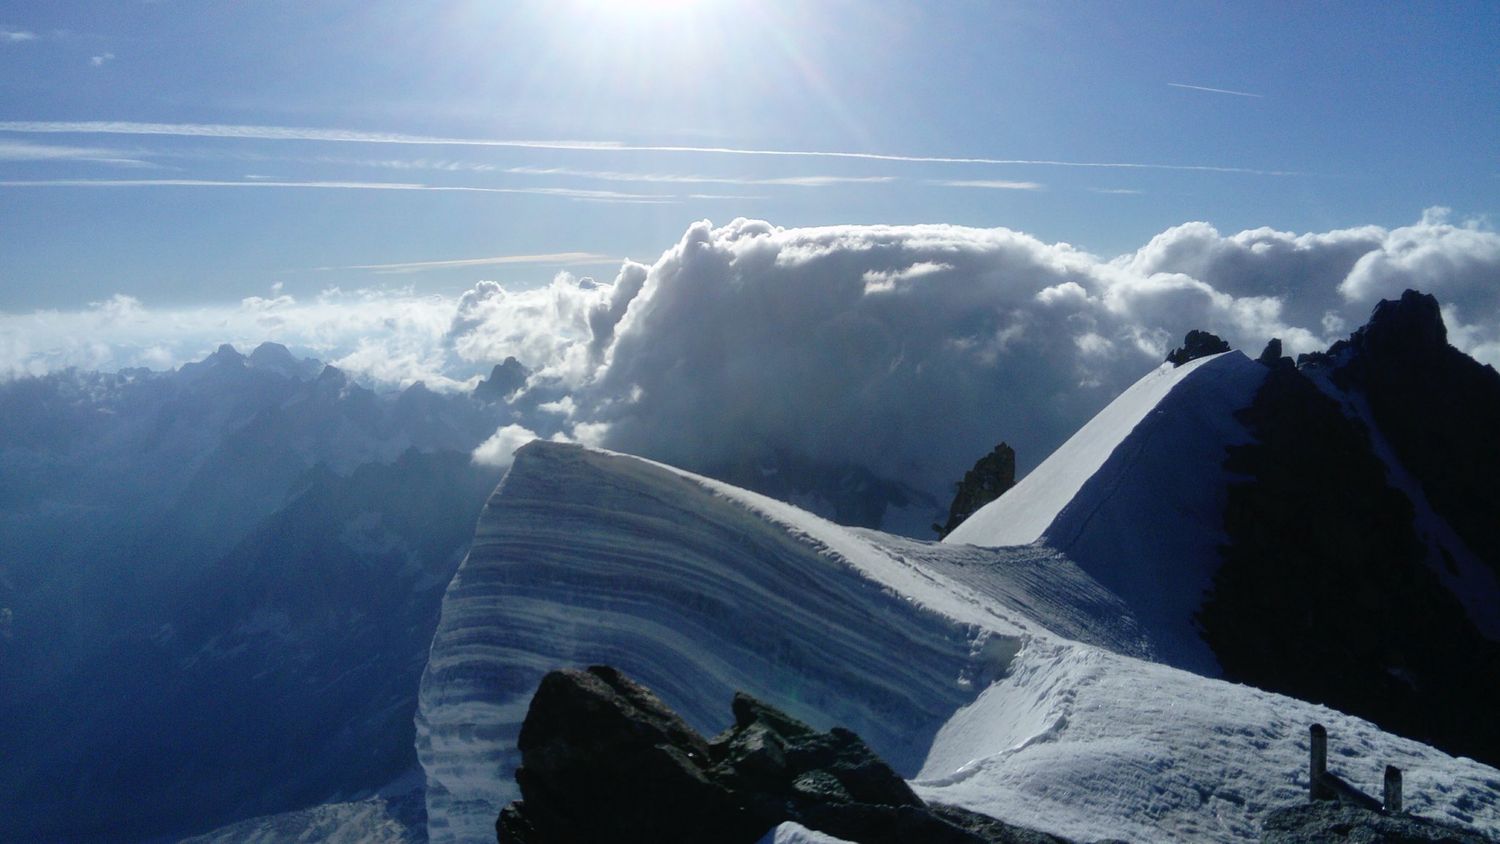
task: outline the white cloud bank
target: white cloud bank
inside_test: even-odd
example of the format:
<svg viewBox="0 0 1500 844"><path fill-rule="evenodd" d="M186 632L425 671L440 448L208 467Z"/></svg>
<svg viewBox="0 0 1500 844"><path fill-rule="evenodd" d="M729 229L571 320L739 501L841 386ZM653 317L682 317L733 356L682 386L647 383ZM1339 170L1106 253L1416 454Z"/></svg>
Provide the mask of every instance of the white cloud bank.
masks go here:
<svg viewBox="0 0 1500 844"><path fill-rule="evenodd" d="M201 356L225 340L243 348L272 339L377 380L457 389L511 354L536 371L522 405L531 410L481 448L481 458L501 462L535 430L562 431L575 438L703 469L768 448L789 448L818 460L852 462L940 494L973 460L1003 438L1017 447L1022 466L1034 465L1103 403L1153 365L1191 328L1211 329L1253 356L1271 336L1282 337L1291 353L1323 348L1366 319L1375 302L1413 286L1442 300L1454 344L1488 363L1500 362L1500 234L1475 224L1455 224L1438 208L1413 225L1392 229L1369 226L1302 235L1260 228L1225 236L1203 222L1175 226L1132 253L1108 260L1012 231L937 225L782 229L757 221L694 225L651 266L627 262L611 284L560 274L548 286L516 291L483 281L457 299L400 292L328 292L309 302L278 294L216 309L160 312L122 295L80 311L0 315L0 374L16 376L60 367L168 366Z"/></svg>

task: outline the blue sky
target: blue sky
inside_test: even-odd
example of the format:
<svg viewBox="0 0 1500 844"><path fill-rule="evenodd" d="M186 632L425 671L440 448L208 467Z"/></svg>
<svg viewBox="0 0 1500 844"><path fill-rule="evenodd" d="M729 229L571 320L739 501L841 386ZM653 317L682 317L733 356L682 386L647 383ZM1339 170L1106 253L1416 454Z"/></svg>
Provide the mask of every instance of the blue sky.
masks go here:
<svg viewBox="0 0 1500 844"><path fill-rule="evenodd" d="M651 261L697 219L763 218L781 226L938 222L1013 229L1109 257L1136 249L1170 226L1201 219L1228 233L1263 226L1294 232L1411 224L1430 206L1448 206L1462 219L1494 219L1500 203L1500 5L1492 2L1391 4L852 2L584 2L147 2L0 2L0 312L77 308L122 293L159 307L231 302L276 288L304 298L328 287L404 287L452 296L487 278L518 286L545 284L559 268L612 279L620 257Z"/></svg>

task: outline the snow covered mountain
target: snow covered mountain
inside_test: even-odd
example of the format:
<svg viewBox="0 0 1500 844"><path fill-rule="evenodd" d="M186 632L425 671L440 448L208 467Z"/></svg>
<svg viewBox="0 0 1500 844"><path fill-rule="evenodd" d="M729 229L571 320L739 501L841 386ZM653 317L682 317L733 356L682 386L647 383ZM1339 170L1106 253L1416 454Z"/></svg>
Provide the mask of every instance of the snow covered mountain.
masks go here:
<svg viewBox="0 0 1500 844"><path fill-rule="evenodd" d="M1432 345L1436 304L1414 294L1384 306L1353 340L1297 366L1272 354L1254 362L1236 351L1150 372L1023 481L937 544L838 526L782 502L641 459L547 442L526 446L484 510L474 547L450 585L422 686L418 731L433 842L489 840L497 811L516 791L502 774L516 765L515 740L532 688L548 668L605 661L644 681L700 730L714 732L721 702L740 687L821 728L838 722L860 733L929 797L1065 836L1138 840L1254 840L1267 810L1305 797L1307 725L1322 722L1335 737L1338 768L1353 782L1373 790L1386 763L1403 767L1414 810L1500 833L1500 770L1397 736L1392 730L1477 755L1489 746L1480 715L1494 700L1481 673L1495 643L1479 632L1487 598L1449 588L1483 580L1483 556L1446 544L1461 532L1429 499L1400 510L1401 491L1421 490L1363 408L1378 404L1365 371L1381 343ZM1484 385L1494 371L1440 354L1440 364ZM1333 702L1388 726L1375 724L1304 700ZM1247 677L1304 699L1226 682ZM1445 576L1428 564L1453 558ZM1285 645L1299 636L1305 657ZM1369 640L1371 625L1391 631Z"/></svg>
<svg viewBox="0 0 1500 844"><path fill-rule="evenodd" d="M949 545L1010 546L1045 540L1126 601L1146 628L1155 659L1201 673L1217 673L1214 658L1192 625L1192 614L1214 573L1228 476L1222 465L1226 446L1249 438L1233 414L1249 405L1270 371L1235 351L1173 367L1166 363L1134 384L1010 491L972 515L943 540Z"/></svg>
<svg viewBox="0 0 1500 844"><path fill-rule="evenodd" d="M412 388L383 396L272 346L243 357L229 347L176 373L64 374L0 384L0 723L0 839L138 840L210 831L202 840L491 841L497 811L514 795L515 736L536 683L549 668L607 661L652 687L702 732L717 732L729 694L741 688L820 728L850 726L912 781L920 794L1079 839L1252 840L1266 811L1305 795L1307 724L1329 726L1337 772L1372 791L1386 763L1405 768L1409 808L1500 834L1497 632L1500 628L1499 376L1446 346L1436 301L1409 293L1328 353L1292 360L1231 352L1150 371L1016 486L937 543L832 523L799 505L865 524L909 502L913 524L930 522L931 503L864 470L755 454L709 478L635 457L540 440L520 449L507 475L470 463L470 451L512 415L525 368L508 360L470 397ZM779 841L813 840L788 827Z"/></svg>
<svg viewBox="0 0 1500 844"><path fill-rule="evenodd" d="M1008 493L977 512L946 539L946 543L997 546L1038 540L1066 555L1131 607L1160 662L1318 701L1370 718L1388 729L1493 763L1500 762L1500 733L1486 714L1500 708L1500 544L1495 543L1500 507L1492 480L1500 467L1493 431L1500 430L1500 375L1449 347L1436 299L1410 292L1377 308L1369 324L1323 355L1305 356L1299 365L1271 354L1256 363L1235 352L1158 370L1131 388Z"/></svg>
<svg viewBox="0 0 1500 844"><path fill-rule="evenodd" d="M1040 545L993 549L920 542L838 526L782 503L637 458L540 441L524 448L482 515L475 545L449 588L421 692L418 743L425 772L431 841L490 841L495 815L516 790L504 775L516 763L515 738L535 684L548 668L607 660L640 677L701 731L717 730L723 701L734 688L744 688L821 728L840 723L857 731L913 781L923 796L974 808L1010 821L1070 836L1140 840L1254 840L1263 813L1306 794L1306 725L1324 722L1343 749L1337 764L1353 781L1372 787L1386 763L1405 767L1412 809L1500 831L1500 771L1383 732L1367 722L1314 705L1146 661L1142 631L1128 607L1064 555Z"/></svg>

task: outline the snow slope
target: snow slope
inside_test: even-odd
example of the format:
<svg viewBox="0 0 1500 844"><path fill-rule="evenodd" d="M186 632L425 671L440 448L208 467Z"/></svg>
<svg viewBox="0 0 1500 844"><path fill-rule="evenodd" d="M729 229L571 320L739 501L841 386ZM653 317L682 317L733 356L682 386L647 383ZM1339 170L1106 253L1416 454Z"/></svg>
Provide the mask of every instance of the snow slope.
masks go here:
<svg viewBox="0 0 1500 844"><path fill-rule="evenodd" d="M525 447L484 510L473 549L449 588L420 694L418 753L426 773L429 832L432 841L492 841L494 817L514 793L515 738L535 684L549 668L606 661L647 683L700 730L715 732L727 723L731 691L742 688L821 728L840 723L859 732L927 797L964 805L1011 821L1085 839L1125 836L1134 840L1254 840L1264 811L1305 794L1307 724L1320 720L1332 731L1332 767L1369 790L1387 761L1406 766L1410 806L1500 833L1499 771L1387 735L1364 722L1279 696L1202 677L1130 656L1148 653L1124 604L1065 556L1040 545L1003 549L923 543L837 526L787 505L640 459L541 441ZM779 840L810 840L787 828Z"/></svg>
<svg viewBox="0 0 1500 844"><path fill-rule="evenodd" d="M1037 541L1062 553L1133 609L1158 661L1212 676L1219 674L1218 664L1192 622L1220 560L1217 548L1224 540L1221 528L1227 483L1222 466L1226 447L1249 439L1234 413L1250 404L1269 370L1235 351L1173 367L1166 363L1129 388L1011 490L975 513L944 540L947 545L1003 546Z"/></svg>
<svg viewBox="0 0 1500 844"><path fill-rule="evenodd" d="M1124 440L1147 416L1158 409L1169 394L1198 370L1236 354L1230 353L1196 359L1178 368L1165 363L1139 380L1103 409L1005 495L971 515L944 540L950 544L1005 546L1028 544L1039 539L1062 511L1097 473Z"/></svg>
<svg viewBox="0 0 1500 844"><path fill-rule="evenodd" d="M1308 726L1321 722L1329 731L1329 768L1368 794L1379 796L1387 763L1403 768L1406 809L1416 814L1469 824L1493 836L1500 832L1500 770L1383 732L1366 721L1313 704L1080 645L1035 639L1019 653L1009 673L950 719L940 731L914 787L924 799L954 803L1010 821L1081 840L1112 838L1134 841L1258 841L1260 821L1268 810L1307 799Z"/></svg>

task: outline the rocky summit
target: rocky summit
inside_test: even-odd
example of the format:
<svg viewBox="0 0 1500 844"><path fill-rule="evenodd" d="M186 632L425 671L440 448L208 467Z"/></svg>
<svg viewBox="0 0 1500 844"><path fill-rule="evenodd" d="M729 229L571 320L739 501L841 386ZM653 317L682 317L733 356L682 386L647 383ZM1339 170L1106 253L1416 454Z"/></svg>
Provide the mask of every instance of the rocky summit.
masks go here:
<svg viewBox="0 0 1500 844"><path fill-rule="evenodd" d="M926 803L853 732L838 727L823 733L748 695L737 693L732 704L734 725L711 741L698 734L652 692L609 666L594 666L584 670L559 670L546 674L534 696L518 739L523 761L515 776L524 797L504 808L495 826L501 844L538 844L542 842L755 842L778 824L789 820L847 841L879 843L915 841L960 844L1062 844L1064 839L1014 826L958 807Z"/></svg>
<svg viewBox="0 0 1500 844"><path fill-rule="evenodd" d="M1190 330L1185 338L1184 345L1173 350L1166 356L1166 361L1176 367L1197 359L1230 351L1231 347L1227 342L1210 332L1199 330Z"/></svg>

